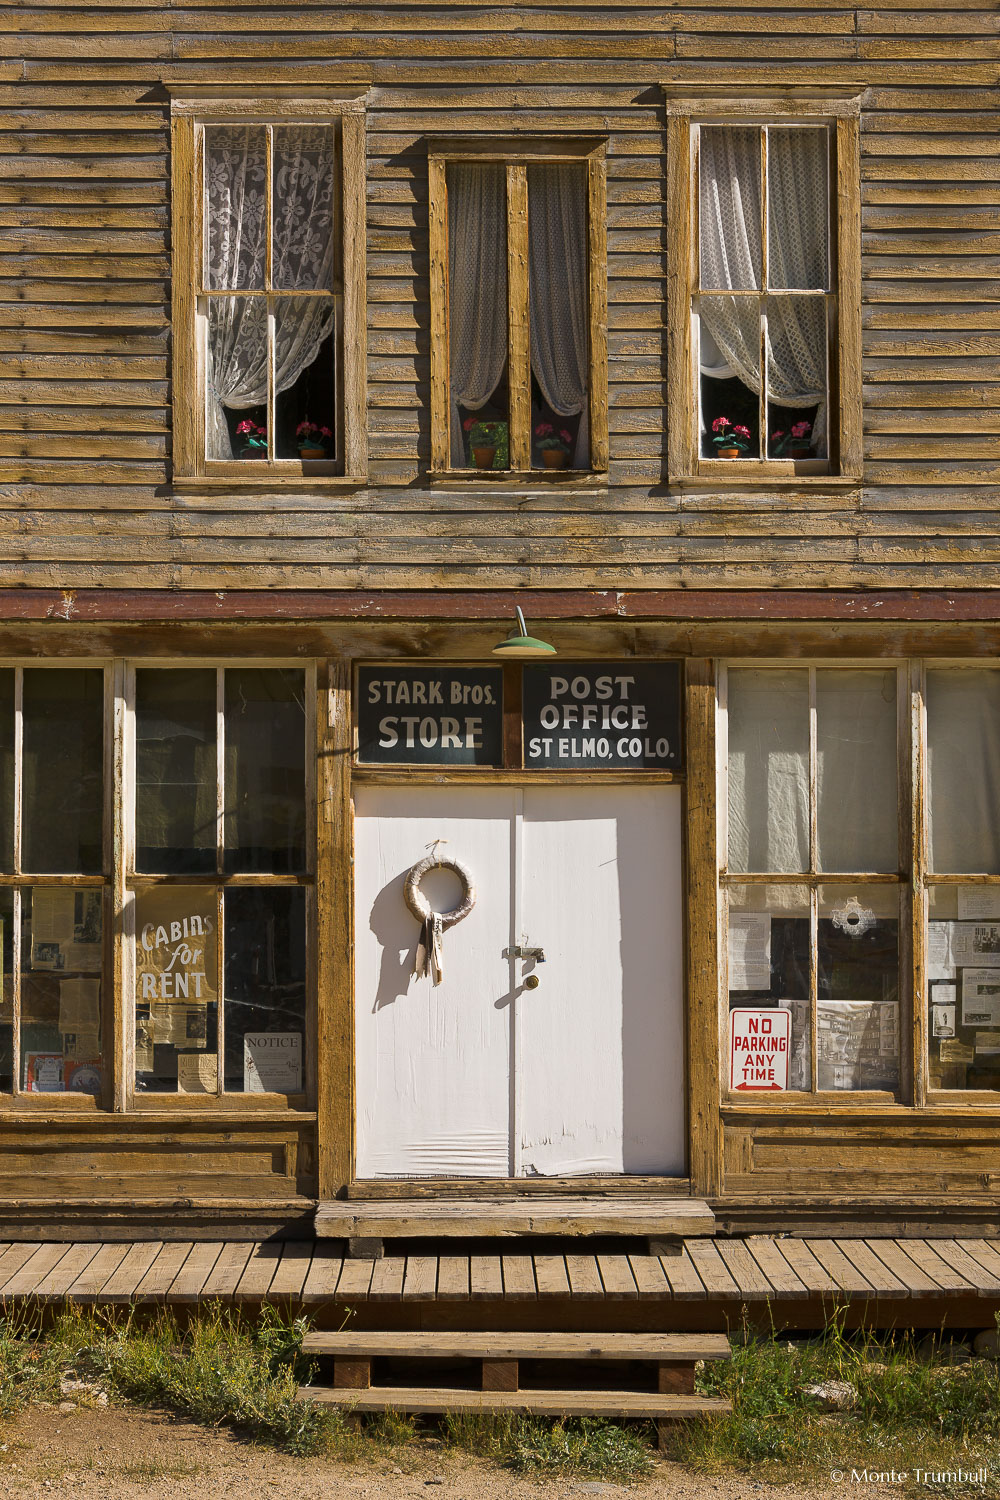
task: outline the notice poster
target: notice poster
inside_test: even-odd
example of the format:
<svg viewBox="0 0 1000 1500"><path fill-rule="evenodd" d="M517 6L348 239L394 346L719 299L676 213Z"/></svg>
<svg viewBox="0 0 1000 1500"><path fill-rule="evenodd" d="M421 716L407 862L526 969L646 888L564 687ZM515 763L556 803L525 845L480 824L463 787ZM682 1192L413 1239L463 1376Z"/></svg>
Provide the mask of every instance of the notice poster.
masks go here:
<svg viewBox="0 0 1000 1500"><path fill-rule="evenodd" d="M244 1037L244 1091L248 1093L266 1093L291 1094L302 1092L302 1033L246 1033Z"/></svg>
<svg viewBox="0 0 1000 1500"><path fill-rule="evenodd" d="M187 1049L205 1049L208 1035L208 1004L216 1002L217 922L216 895L211 889L175 888L152 889L136 899L136 1002L137 1008L136 1071L154 1071L153 1045ZM182 1092L205 1092L190 1073L191 1088L180 1087Z"/></svg>
<svg viewBox="0 0 1000 1500"><path fill-rule="evenodd" d="M96 978L64 978L59 981L59 1028L60 1032L98 1031L100 1015L100 980Z"/></svg>
<svg viewBox="0 0 1000 1500"><path fill-rule="evenodd" d="M62 1034L64 1058L75 1062L99 1060L101 1052L99 1034L95 1031L84 1030L82 1031L67 1031Z"/></svg>
<svg viewBox="0 0 1000 1500"><path fill-rule="evenodd" d="M730 991L760 990L771 991L771 918L769 913L730 911L728 935L728 987Z"/></svg>
<svg viewBox="0 0 1000 1500"><path fill-rule="evenodd" d="M179 1052L177 1058L178 1093L216 1093L218 1084L218 1061L215 1053L201 1052L189 1053Z"/></svg>
<svg viewBox="0 0 1000 1500"><path fill-rule="evenodd" d="M929 980L947 980L955 977L955 967L952 955L952 928L955 924L948 921L932 921L928 925L927 971Z"/></svg>
<svg viewBox="0 0 1000 1500"><path fill-rule="evenodd" d="M137 1073L154 1072L153 1031L153 1023L150 1015L138 1015L136 1019L135 1054L135 1068Z"/></svg>
<svg viewBox="0 0 1000 1500"><path fill-rule="evenodd" d="M783 1091L787 1088L791 1022L790 1012L782 1009L738 1009L730 1011L730 1088L736 1091Z"/></svg>
<svg viewBox="0 0 1000 1500"><path fill-rule="evenodd" d="M812 1087L810 1042L811 1038L810 1018L811 1014L810 1002L806 999L795 999L783 998L778 1001L779 1006L788 1010L791 1016L791 1047L787 1088L791 1090L809 1091Z"/></svg>
<svg viewBox="0 0 1000 1500"><path fill-rule="evenodd" d="M961 921L1000 921L1000 888L993 886L958 887L958 916Z"/></svg>
<svg viewBox="0 0 1000 1500"><path fill-rule="evenodd" d="M934 1003L931 1008L932 1012L932 1035L937 1038L954 1038L956 1033L956 1004L938 1004Z"/></svg>
<svg viewBox="0 0 1000 1500"><path fill-rule="evenodd" d="M899 1070L898 1058L899 1048L898 1006L897 1002L821 1001L817 1008L817 1083L820 1090L893 1090L898 1086Z"/></svg>
<svg viewBox="0 0 1000 1500"><path fill-rule="evenodd" d="M995 1055L1000 1054L1000 1031L994 1030L976 1031L974 1040L975 1054L980 1055Z"/></svg>
<svg viewBox="0 0 1000 1500"><path fill-rule="evenodd" d="M24 1074L23 1087L26 1092L62 1092L64 1087L63 1077L64 1061L62 1054L40 1053L26 1053L24 1060Z"/></svg>
<svg viewBox="0 0 1000 1500"><path fill-rule="evenodd" d="M1000 922L959 922L952 924L951 945L952 962L956 965L977 965L981 967L1000 967Z"/></svg>
<svg viewBox="0 0 1000 1500"><path fill-rule="evenodd" d="M100 1058L92 1058L87 1060L79 1061L67 1059L64 1065L64 1086L66 1091L99 1096L102 1090L103 1078Z"/></svg>
<svg viewBox="0 0 1000 1500"><path fill-rule="evenodd" d="M153 1006L150 1015L150 1026L153 1041L158 1045L170 1045L178 1048L203 1047L207 1041L207 1009L204 1005L196 1006L163 1002Z"/></svg>
<svg viewBox="0 0 1000 1500"><path fill-rule="evenodd" d="M102 967L102 891L98 889L76 889L35 887L31 894L31 967L36 970L69 971L99 973Z"/></svg>
<svg viewBox="0 0 1000 1500"><path fill-rule="evenodd" d="M987 1026L1000 1025L1000 973L993 969L967 968L962 971L962 1025L967 1026Z"/></svg>
<svg viewBox="0 0 1000 1500"><path fill-rule="evenodd" d="M973 1063L975 1054L973 1048L957 1040L942 1040L939 1049L939 1059L941 1064L958 1065L967 1065Z"/></svg>

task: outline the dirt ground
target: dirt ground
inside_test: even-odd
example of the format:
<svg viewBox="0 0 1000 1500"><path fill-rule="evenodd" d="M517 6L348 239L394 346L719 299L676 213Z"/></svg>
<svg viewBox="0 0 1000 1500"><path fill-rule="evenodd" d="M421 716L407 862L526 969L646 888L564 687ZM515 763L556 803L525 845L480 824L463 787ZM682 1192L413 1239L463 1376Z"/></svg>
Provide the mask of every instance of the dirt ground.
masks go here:
<svg viewBox="0 0 1000 1500"><path fill-rule="evenodd" d="M575 1500L592 1494L610 1497L642 1496L644 1500L839 1500L861 1495L872 1500L900 1494L900 1487L852 1483L849 1473L839 1486L823 1474L816 1488L774 1487L749 1478L715 1479L693 1474L676 1465L660 1463L654 1476L632 1487L573 1477L546 1480L518 1477L488 1464L422 1442L374 1464L346 1465L319 1458L297 1459L246 1443L228 1433L210 1431L164 1414L129 1408L59 1410L34 1407L0 1429L0 1496L42 1500L57 1494L77 1500L289 1500L413 1500L416 1496L442 1500Z"/></svg>

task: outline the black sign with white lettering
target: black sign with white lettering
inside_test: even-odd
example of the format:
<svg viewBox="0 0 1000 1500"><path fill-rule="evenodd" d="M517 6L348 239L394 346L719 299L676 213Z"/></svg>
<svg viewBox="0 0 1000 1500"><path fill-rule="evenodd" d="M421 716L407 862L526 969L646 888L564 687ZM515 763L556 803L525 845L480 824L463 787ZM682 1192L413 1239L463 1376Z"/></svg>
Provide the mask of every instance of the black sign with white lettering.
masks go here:
<svg viewBox="0 0 1000 1500"><path fill-rule="evenodd" d="M501 766L502 762L503 732L502 705L502 669L490 667L363 666L358 669L358 759L373 764Z"/></svg>
<svg viewBox="0 0 1000 1500"><path fill-rule="evenodd" d="M677 770L681 767L681 674L679 662L573 662L525 667L523 675L523 732L525 768L572 769L644 769Z"/></svg>

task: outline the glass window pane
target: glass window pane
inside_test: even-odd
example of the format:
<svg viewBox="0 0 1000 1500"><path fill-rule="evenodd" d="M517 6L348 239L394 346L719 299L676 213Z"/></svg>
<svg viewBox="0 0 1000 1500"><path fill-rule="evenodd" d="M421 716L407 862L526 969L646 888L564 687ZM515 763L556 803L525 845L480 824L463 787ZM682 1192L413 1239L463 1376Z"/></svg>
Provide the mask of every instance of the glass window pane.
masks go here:
<svg viewBox="0 0 1000 1500"><path fill-rule="evenodd" d="M272 285L283 290L331 290L333 285L334 251L334 133L331 126L299 124L272 127L273 173L272 210L273 216Z"/></svg>
<svg viewBox="0 0 1000 1500"><path fill-rule="evenodd" d="M286 873L302 871L306 865L305 826L305 673L296 670L228 669L225 674L225 871Z"/></svg>
<svg viewBox="0 0 1000 1500"><path fill-rule="evenodd" d="M528 165L527 170L529 255L529 339L532 385L532 463L533 467L583 469L589 466L589 441L587 423L589 360L588 270L589 266L587 168L584 164Z"/></svg>
<svg viewBox="0 0 1000 1500"><path fill-rule="evenodd" d="M22 893L21 1088L28 1092L72 1092L101 1097L104 1081L101 1000L103 957L103 888L35 887Z"/></svg>
<svg viewBox="0 0 1000 1500"><path fill-rule="evenodd" d="M103 674L101 670L26 669L23 678L23 799L22 816L24 869L33 873L96 874L103 870Z"/></svg>
<svg viewBox="0 0 1000 1500"><path fill-rule="evenodd" d="M702 456L717 458L738 458L759 457L759 404L761 341L760 304L756 297L702 296L698 305L699 353L702 399Z"/></svg>
<svg viewBox="0 0 1000 1500"><path fill-rule="evenodd" d="M305 892L300 888L230 889L225 894L225 1088L232 1092L300 1093L304 1087L305 991Z"/></svg>
<svg viewBox="0 0 1000 1500"><path fill-rule="evenodd" d="M807 886L746 885L730 887L728 895L729 929L729 1008L782 1008L791 1012L791 1051L788 1070L788 1090L807 1091L811 1089L811 1035L809 985L810 912Z"/></svg>
<svg viewBox="0 0 1000 1500"><path fill-rule="evenodd" d="M276 360L275 456L280 459L326 460L336 458L335 382L333 325L334 315L332 298L280 298L274 301Z"/></svg>
<svg viewBox="0 0 1000 1500"><path fill-rule="evenodd" d="M826 298L792 297L767 298L768 451L770 456L791 459L821 458L826 456L827 365L827 317Z"/></svg>
<svg viewBox="0 0 1000 1500"><path fill-rule="evenodd" d="M251 297L209 297L207 303L206 457L213 460L267 461L268 456L267 407L268 320L266 299Z"/></svg>
<svg viewBox="0 0 1000 1500"><path fill-rule="evenodd" d="M759 128L701 127L699 134L699 204L700 285L703 290L753 289L761 286L761 133Z"/></svg>
<svg viewBox="0 0 1000 1500"><path fill-rule="evenodd" d="M216 870L217 787L216 724L216 673L212 670L141 670L136 673L135 723L136 743L136 870L163 873L210 873Z"/></svg>
<svg viewBox="0 0 1000 1500"><path fill-rule="evenodd" d="M898 971L899 887L821 886L819 894L817 996L817 1085L820 1090L898 1090L899 1081L899 1004Z"/></svg>
<svg viewBox="0 0 1000 1500"><path fill-rule="evenodd" d="M816 678L817 748L817 866L825 871L892 872L898 868L896 713L896 671L817 670Z"/></svg>
<svg viewBox="0 0 1000 1500"><path fill-rule="evenodd" d="M265 270L266 159L265 128L261 125L214 125L205 127L205 171L207 192L205 285L212 290L263 289Z"/></svg>
<svg viewBox="0 0 1000 1500"><path fill-rule="evenodd" d="M1000 673L989 669L929 669L926 694L929 810L929 868L938 873L1000 874L1000 822L995 814L1000 802Z"/></svg>
<svg viewBox="0 0 1000 1500"><path fill-rule="evenodd" d="M927 993L929 1080L931 1088L1000 1090L1000 886L969 886L932 886L928 888Z"/></svg>
<svg viewBox="0 0 1000 1500"><path fill-rule="evenodd" d="M728 675L729 765L729 870L736 872L798 873L809 869L809 708L808 673L804 670L778 671L730 670Z"/></svg>
<svg viewBox="0 0 1000 1500"><path fill-rule="evenodd" d="M13 871L14 805L14 710L15 673L12 669L0 670L0 872L9 873Z"/></svg>
<svg viewBox="0 0 1000 1500"><path fill-rule="evenodd" d="M449 250L449 320L451 460L454 467L509 468L509 411L507 377L508 322L507 288L506 178L503 165L458 164L447 167Z"/></svg>
<svg viewBox="0 0 1000 1500"><path fill-rule="evenodd" d="M770 288L825 289L829 288L829 136L827 128L780 127L768 126L768 281Z"/></svg>
<svg viewBox="0 0 1000 1500"><path fill-rule="evenodd" d="M170 886L140 892L135 897L136 1011L135 1065L137 1090L189 1093L217 1092L217 894L214 888Z"/></svg>

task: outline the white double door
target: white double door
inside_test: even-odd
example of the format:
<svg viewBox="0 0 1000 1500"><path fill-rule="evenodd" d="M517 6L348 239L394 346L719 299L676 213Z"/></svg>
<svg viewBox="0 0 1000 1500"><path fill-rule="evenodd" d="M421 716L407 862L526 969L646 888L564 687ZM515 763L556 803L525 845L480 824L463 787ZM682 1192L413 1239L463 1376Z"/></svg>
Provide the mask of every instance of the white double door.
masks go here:
<svg viewBox="0 0 1000 1500"><path fill-rule="evenodd" d="M685 1142L680 790L671 785L358 787L355 825L357 1175L362 1178L442 1176L487 1177L636 1173L679 1175L685 1171ZM404 877L437 840L439 853L459 859L473 873L478 897L470 915L443 935L443 982L411 977L420 926L403 901ZM435 870L421 887L436 910L453 909L462 893L453 873ZM526 948L542 949L544 961L516 954Z"/></svg>

